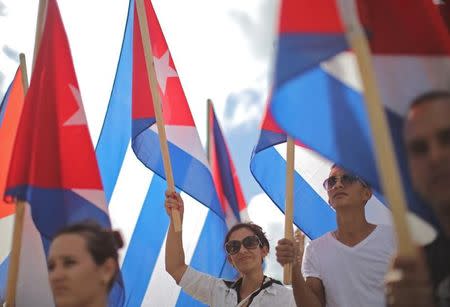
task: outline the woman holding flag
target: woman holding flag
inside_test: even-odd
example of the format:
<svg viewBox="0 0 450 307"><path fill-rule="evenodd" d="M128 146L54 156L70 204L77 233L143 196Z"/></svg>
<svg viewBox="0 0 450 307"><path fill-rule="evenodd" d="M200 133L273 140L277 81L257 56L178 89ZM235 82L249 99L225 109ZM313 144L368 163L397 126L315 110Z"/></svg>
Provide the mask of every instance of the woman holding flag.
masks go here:
<svg viewBox="0 0 450 307"><path fill-rule="evenodd" d="M184 209L183 201L177 192L166 192L166 199L165 204L167 212L171 218L166 244L166 270L183 289L187 293L198 300L210 306L295 306L294 298L291 290L285 287L279 282L264 275L262 264L269 251L269 243L262 229L257 225L249 223L243 223L237 224L231 228L225 238L225 246L228 256L228 260L240 274L240 278L234 282L226 281L197 271L186 265L182 241L182 232L175 232L170 211L179 210L182 218Z"/></svg>

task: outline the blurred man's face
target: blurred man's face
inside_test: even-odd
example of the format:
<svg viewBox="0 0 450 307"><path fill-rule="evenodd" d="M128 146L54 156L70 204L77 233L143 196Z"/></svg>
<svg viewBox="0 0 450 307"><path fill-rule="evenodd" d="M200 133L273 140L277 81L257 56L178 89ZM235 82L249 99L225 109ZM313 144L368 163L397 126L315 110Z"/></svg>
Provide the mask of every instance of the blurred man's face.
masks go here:
<svg viewBox="0 0 450 307"><path fill-rule="evenodd" d="M414 106L410 111L407 117L405 125L405 140L411 177L415 188L430 205L432 205L438 216L438 218L450 221L450 98L441 98Z"/></svg>

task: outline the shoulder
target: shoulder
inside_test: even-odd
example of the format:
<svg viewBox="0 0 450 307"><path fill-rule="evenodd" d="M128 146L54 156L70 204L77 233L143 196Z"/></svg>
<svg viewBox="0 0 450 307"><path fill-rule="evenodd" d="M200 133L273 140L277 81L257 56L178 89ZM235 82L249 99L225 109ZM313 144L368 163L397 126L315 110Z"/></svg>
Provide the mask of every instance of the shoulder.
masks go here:
<svg viewBox="0 0 450 307"><path fill-rule="evenodd" d="M219 286L223 285L223 287L227 287L225 283L222 279L212 276L196 270L192 267L188 266L179 283L179 286L183 288L194 284L198 285L207 286L205 285L212 286Z"/></svg>
<svg viewBox="0 0 450 307"><path fill-rule="evenodd" d="M397 246L395 235L395 231L393 227L389 225L377 225L376 229L374 230L372 238L369 242L370 246L377 249L384 251L388 254L394 254Z"/></svg>
<svg viewBox="0 0 450 307"><path fill-rule="evenodd" d="M292 289L287 287L280 282L272 279L273 283L271 284L270 288L267 289L268 294L270 294L268 297L269 300L273 301L274 305L283 306L295 306L295 303Z"/></svg>
<svg viewBox="0 0 450 307"><path fill-rule="evenodd" d="M318 261L320 262L325 255L329 255L331 251L332 252L336 245L331 240L335 240L330 232L318 238L311 241L306 245L303 260L304 265L308 266L308 263L312 262L316 263Z"/></svg>
<svg viewBox="0 0 450 307"><path fill-rule="evenodd" d="M377 226L376 224L376 229L379 233L391 236L394 236L395 232L394 227L390 225L382 224L378 224Z"/></svg>
<svg viewBox="0 0 450 307"><path fill-rule="evenodd" d="M307 246L307 247L315 249L328 248L330 245L330 241L334 239L331 232L329 232L325 234L318 238L311 240Z"/></svg>
<svg viewBox="0 0 450 307"><path fill-rule="evenodd" d="M227 286L223 279L217 278L207 274L197 271L191 267L188 267L181 279L179 285L185 292L191 296L207 305L217 305L218 302L223 302L226 296L226 294L232 292ZM237 299L234 291L234 295L228 299Z"/></svg>
<svg viewBox="0 0 450 307"><path fill-rule="evenodd" d="M289 288L284 285L280 282L281 283L273 283L271 286L277 293L283 296L286 295L292 295L292 289Z"/></svg>
<svg viewBox="0 0 450 307"><path fill-rule="evenodd" d="M376 229L374 230L374 234L376 238L379 238L379 240L388 241L393 242L391 243L395 244L395 231L393 227L394 226L381 224L380 225L376 225Z"/></svg>

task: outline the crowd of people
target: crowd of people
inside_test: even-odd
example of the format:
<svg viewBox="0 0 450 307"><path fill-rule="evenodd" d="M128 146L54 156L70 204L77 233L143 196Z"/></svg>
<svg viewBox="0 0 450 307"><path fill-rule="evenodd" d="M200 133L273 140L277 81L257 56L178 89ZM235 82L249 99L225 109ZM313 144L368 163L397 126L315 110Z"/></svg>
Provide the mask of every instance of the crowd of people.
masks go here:
<svg viewBox="0 0 450 307"><path fill-rule="evenodd" d="M404 139L411 178L416 192L432 209L439 221L440 227L437 237L430 244L417 248L416 256L396 255L395 232L391 226L370 224L365 217L365 205L372 196L372 189L364 180L337 165L333 165L323 185L328 194L330 206L336 211L337 228L304 246L304 236L300 233L296 235L295 240L281 239L276 246L277 261L282 265L292 263L292 289L264 274L263 263L270 250L269 242L263 230L257 224L241 223L232 227L224 239L224 247L229 262L239 274L238 280L229 281L214 277L198 271L186 264L182 240L182 232L175 232L172 220L167 235L165 255L166 270L184 291L199 301L212 306L430 306L443 307L450 305L450 92L437 91L424 94L413 101L404 124ZM72 225L60 231L53 240L49 250L48 261L49 278L56 306L106 306L108 294L119 270L118 261L118 250L123 244L119 234L89 222ZM172 210L178 210L183 218L184 213L183 200L177 192L166 192L165 206L169 217Z"/></svg>

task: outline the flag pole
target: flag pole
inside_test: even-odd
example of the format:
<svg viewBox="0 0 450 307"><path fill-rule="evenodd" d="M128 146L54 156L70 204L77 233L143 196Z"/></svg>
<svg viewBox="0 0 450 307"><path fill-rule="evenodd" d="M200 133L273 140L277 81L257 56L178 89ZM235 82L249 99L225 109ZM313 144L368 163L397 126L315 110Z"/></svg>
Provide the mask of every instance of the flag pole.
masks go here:
<svg viewBox="0 0 450 307"><path fill-rule="evenodd" d="M32 69L34 69L35 63L39 49L40 42L43 30L45 17L44 15L46 11L47 5L47 0L39 0L38 12L36 26L35 39L35 43L33 56Z"/></svg>
<svg viewBox="0 0 450 307"><path fill-rule="evenodd" d="M288 136L286 145L287 149L286 178L286 187L285 210L285 225L284 234L286 239L293 240L293 195L294 163L294 159L295 147L294 140ZM283 284L292 284L292 263L284 264L283 273Z"/></svg>
<svg viewBox="0 0 450 307"><path fill-rule="evenodd" d="M406 219L407 209L404 191L399 174L398 165L394 154L393 145L386 118L378 89L371 59L370 50L368 42L357 15L357 10L356 3L352 0L339 0L338 4L346 32L347 39L356 56L360 74L364 90L365 101L375 145L375 149L377 165L381 178L383 190L391 209L394 224L397 236L398 250L398 255L414 257L415 251Z"/></svg>
<svg viewBox="0 0 450 307"><path fill-rule="evenodd" d="M13 233L12 246L10 256L10 260L8 270L8 274L6 294L6 306L11 307L15 306L15 302L17 286L18 274L19 270L20 256L22 237L24 220L25 206L25 202L23 201L17 200L15 213ZM28 88L28 80L25 56L22 52L19 56L20 62L21 78L25 98Z"/></svg>
<svg viewBox="0 0 450 307"><path fill-rule="evenodd" d="M212 101L211 99L207 99L207 132L206 145L207 159L210 164L210 128L211 130L210 123L210 116L211 116L210 112L212 108Z"/></svg>
<svg viewBox="0 0 450 307"><path fill-rule="evenodd" d="M148 27L147 17L143 0L137 0L136 5L142 42L144 50L147 74L152 96L160 145L165 173L169 191L175 191L175 187L172 169L168 147L163 115L162 113L161 98L159 94L159 89L157 81L153 58L153 54L151 46L150 37ZM180 211L172 209L172 216L175 232L181 232L181 220Z"/></svg>

